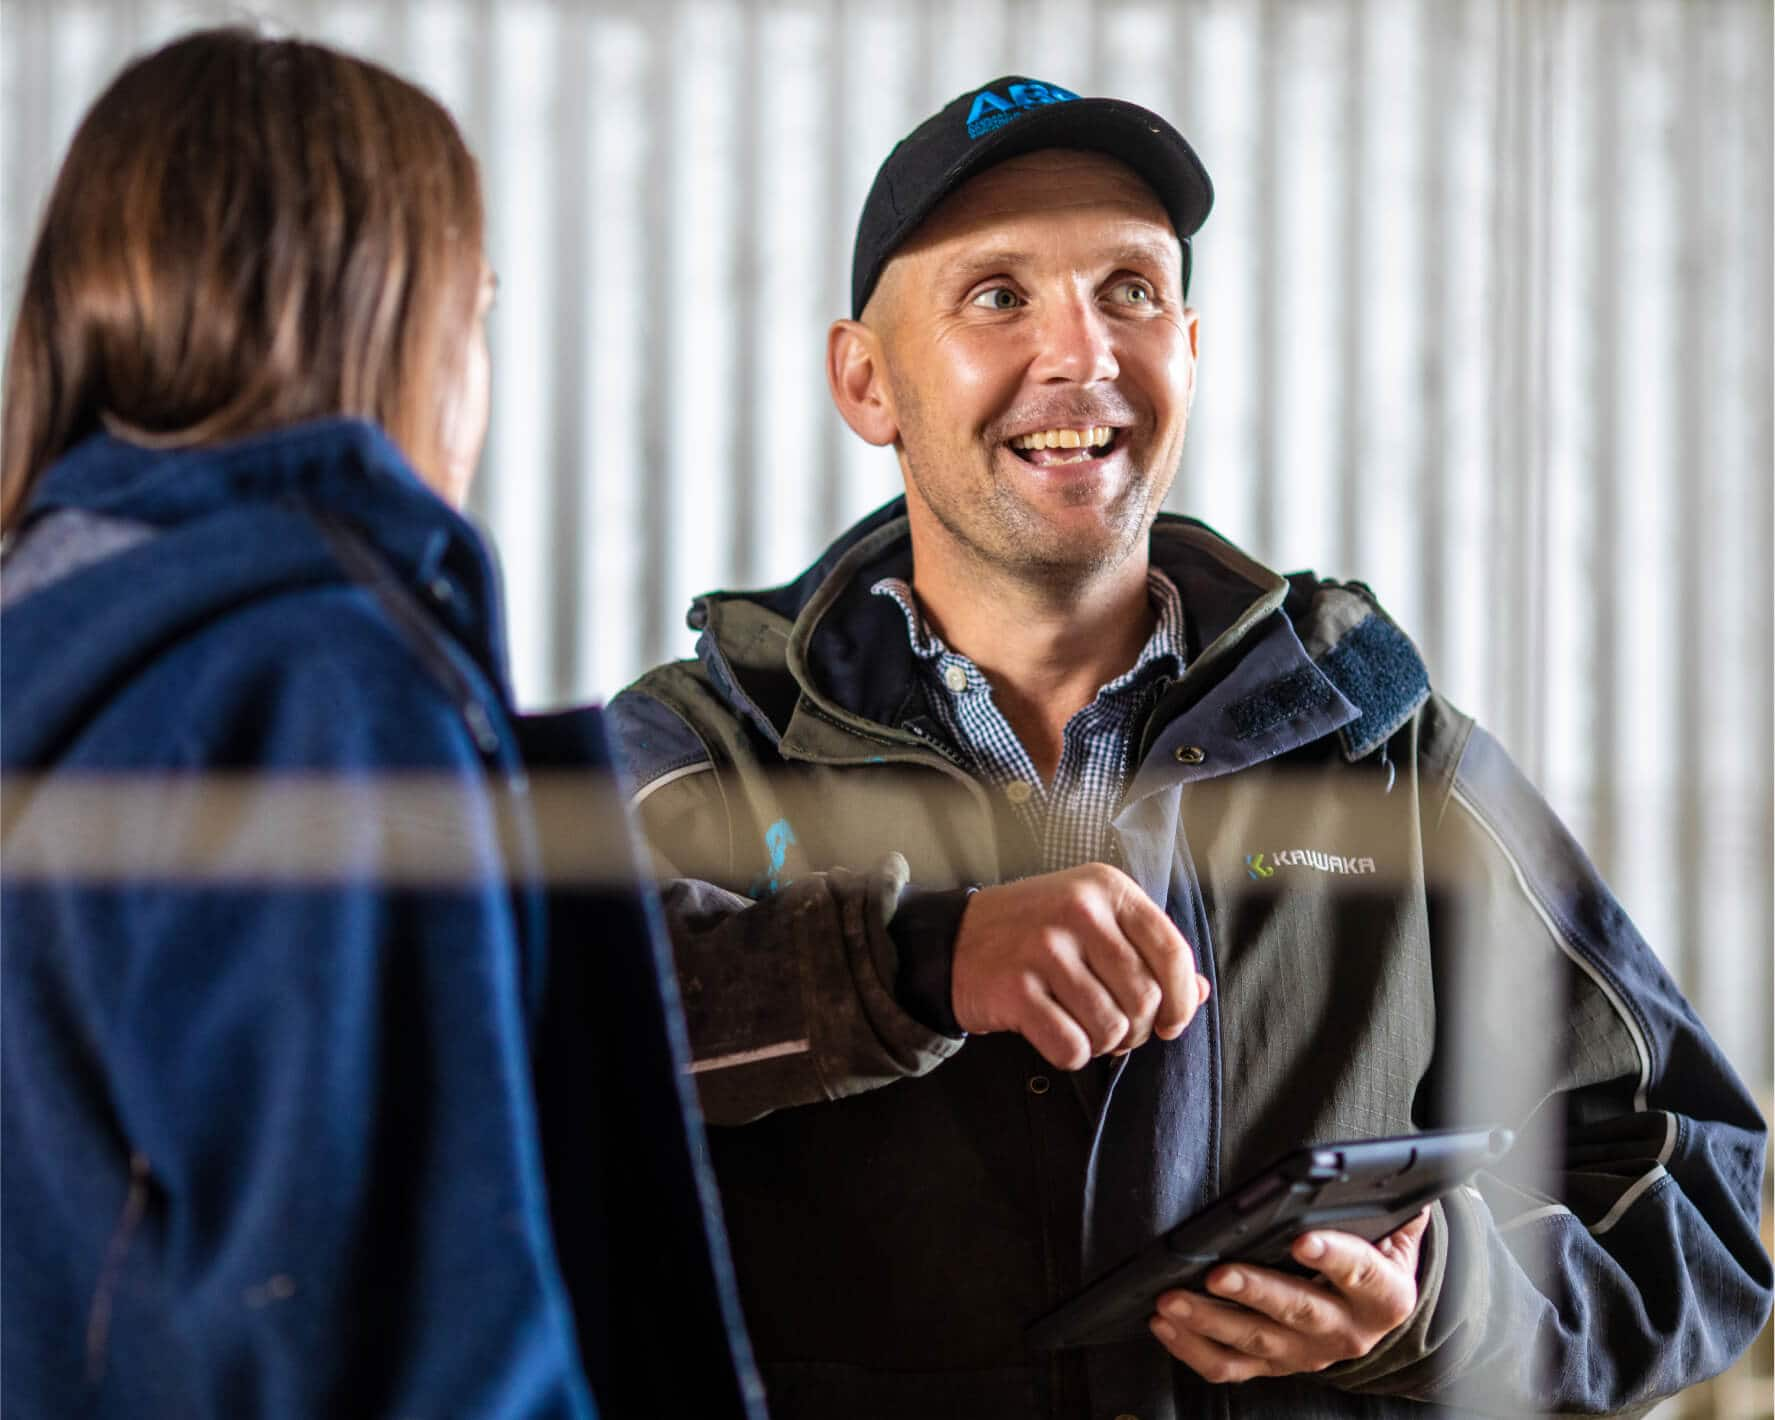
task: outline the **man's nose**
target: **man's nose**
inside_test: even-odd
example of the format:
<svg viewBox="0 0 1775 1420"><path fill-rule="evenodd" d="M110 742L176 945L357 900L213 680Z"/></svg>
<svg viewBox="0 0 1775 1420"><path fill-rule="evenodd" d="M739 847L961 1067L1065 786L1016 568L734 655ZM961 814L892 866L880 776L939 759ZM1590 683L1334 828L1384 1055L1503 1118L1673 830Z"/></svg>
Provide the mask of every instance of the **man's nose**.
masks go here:
<svg viewBox="0 0 1775 1420"><path fill-rule="evenodd" d="M1086 384L1115 378L1119 371L1111 325L1093 297L1079 295L1048 303L1038 333L1040 344L1032 372L1042 381Z"/></svg>

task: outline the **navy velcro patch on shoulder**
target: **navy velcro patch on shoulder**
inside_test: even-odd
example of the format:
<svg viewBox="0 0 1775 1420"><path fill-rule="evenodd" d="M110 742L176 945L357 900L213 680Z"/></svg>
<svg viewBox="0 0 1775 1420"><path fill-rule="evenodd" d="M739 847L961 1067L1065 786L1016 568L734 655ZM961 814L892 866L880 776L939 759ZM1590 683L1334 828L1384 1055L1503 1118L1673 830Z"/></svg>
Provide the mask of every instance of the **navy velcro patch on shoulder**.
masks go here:
<svg viewBox="0 0 1775 1420"><path fill-rule="evenodd" d="M674 770L710 760L709 752L699 737L673 709L651 695L631 688L620 693L604 707L604 721L620 762L629 779L631 790L637 791Z"/></svg>
<svg viewBox="0 0 1775 1420"><path fill-rule="evenodd" d="M1306 711L1320 708L1333 699L1334 692L1325 675L1311 668L1303 666L1275 680L1256 693L1228 705L1227 714L1233 725L1236 738L1243 740L1256 737Z"/></svg>
<svg viewBox="0 0 1775 1420"><path fill-rule="evenodd" d="M1348 759L1364 758L1393 734L1413 714L1429 695L1429 679L1424 663L1409 638L1384 616L1373 612L1345 634L1320 662L1321 670L1361 712L1360 718L1339 730Z"/></svg>

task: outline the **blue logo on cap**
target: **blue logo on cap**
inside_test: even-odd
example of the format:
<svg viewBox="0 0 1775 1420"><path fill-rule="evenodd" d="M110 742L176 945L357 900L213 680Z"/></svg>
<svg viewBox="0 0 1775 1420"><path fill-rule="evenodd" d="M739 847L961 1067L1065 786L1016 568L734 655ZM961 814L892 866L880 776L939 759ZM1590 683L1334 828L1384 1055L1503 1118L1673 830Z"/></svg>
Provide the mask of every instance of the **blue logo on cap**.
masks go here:
<svg viewBox="0 0 1775 1420"><path fill-rule="evenodd" d="M977 139L1015 119L1030 109L1078 99L1078 95L1058 86L1036 82L1010 84L1004 96L986 88L977 94L967 120L968 133L971 139Z"/></svg>

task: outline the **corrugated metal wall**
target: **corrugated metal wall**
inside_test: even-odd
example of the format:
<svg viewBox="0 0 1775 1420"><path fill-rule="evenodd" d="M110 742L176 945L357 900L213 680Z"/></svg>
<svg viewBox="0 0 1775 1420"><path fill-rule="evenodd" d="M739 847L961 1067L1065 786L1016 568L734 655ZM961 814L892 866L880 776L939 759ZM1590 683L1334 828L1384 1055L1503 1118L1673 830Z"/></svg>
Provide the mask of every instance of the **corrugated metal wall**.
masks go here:
<svg viewBox="0 0 1775 1420"><path fill-rule="evenodd" d="M651 661L689 649L681 612L698 589L791 574L846 522L896 492L892 459L849 437L824 396L823 328L845 305L850 231L874 168L899 133L958 91L1010 70L1160 108L1192 138L1216 179L1218 207L1196 248L1203 356L1194 427L1173 499L1274 564L1364 577L1419 640L1440 686L1497 731L1560 808L1751 1079L1771 1075L1771 319L1772 5L1766 0L864 0L421 1L226 5L8 0L4 7L4 150L0 269L9 316L36 211L75 120L122 58L195 22L257 17L372 54L431 87L460 117L484 164L501 298L494 322L495 422L475 503L506 564L518 686L530 704L610 693Z"/></svg>

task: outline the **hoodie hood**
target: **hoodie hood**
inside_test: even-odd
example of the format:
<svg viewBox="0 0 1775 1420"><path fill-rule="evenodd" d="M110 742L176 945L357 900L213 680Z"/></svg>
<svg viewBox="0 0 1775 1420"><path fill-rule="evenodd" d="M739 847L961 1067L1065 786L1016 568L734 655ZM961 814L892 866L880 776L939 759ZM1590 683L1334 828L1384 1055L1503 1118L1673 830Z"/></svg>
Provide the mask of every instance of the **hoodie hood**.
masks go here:
<svg viewBox="0 0 1775 1420"><path fill-rule="evenodd" d="M0 576L26 571L35 539L57 520L88 518L112 529L116 550L80 564L8 602L0 620L0 677L7 708L0 730L0 765L11 770L48 767L73 734L121 685L165 648L246 604L296 590L351 581L332 550L327 527L346 527L372 544L394 574L420 590L496 686L508 687L493 565L476 531L423 484L382 431L359 420L328 420L202 449L154 450L101 434L85 441L42 475Z"/></svg>

